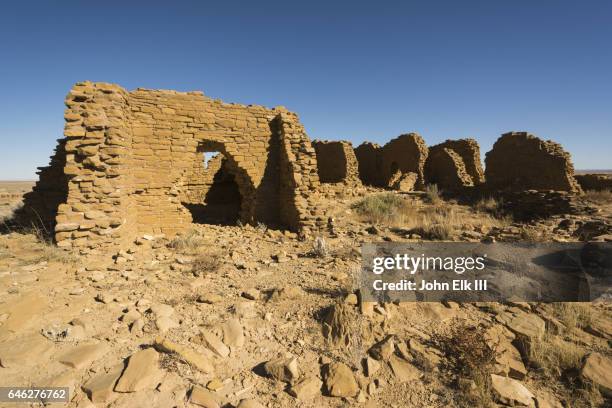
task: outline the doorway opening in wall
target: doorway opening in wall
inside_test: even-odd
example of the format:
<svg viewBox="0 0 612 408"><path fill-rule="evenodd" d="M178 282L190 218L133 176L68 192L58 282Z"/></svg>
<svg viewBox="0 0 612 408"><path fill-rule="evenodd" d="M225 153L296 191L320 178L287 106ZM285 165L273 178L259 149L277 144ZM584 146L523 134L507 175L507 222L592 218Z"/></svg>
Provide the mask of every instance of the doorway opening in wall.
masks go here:
<svg viewBox="0 0 612 408"><path fill-rule="evenodd" d="M203 160L194 173L193 179L188 183L190 190L189 194L190 202L185 204L191 213L194 223L224 225L235 225L239 219L242 199L236 178L226 157L220 152L213 152L205 151L203 155Z"/></svg>

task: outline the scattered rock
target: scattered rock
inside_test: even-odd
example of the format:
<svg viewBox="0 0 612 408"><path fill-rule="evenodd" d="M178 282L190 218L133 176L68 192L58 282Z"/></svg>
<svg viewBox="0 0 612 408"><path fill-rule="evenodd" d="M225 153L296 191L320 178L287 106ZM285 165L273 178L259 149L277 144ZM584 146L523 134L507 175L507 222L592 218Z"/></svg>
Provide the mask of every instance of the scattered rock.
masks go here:
<svg viewBox="0 0 612 408"><path fill-rule="evenodd" d="M47 340L42 336L38 334L33 334L25 337L19 337L9 341L0 344L0 366L7 368L19 366L30 366L38 364L46 359L52 351L52 343Z"/></svg>
<svg viewBox="0 0 612 408"><path fill-rule="evenodd" d="M206 408L220 408L220 406L215 395L202 387L198 386L194 386L191 391L189 401L193 404Z"/></svg>
<svg viewBox="0 0 612 408"><path fill-rule="evenodd" d="M163 317L169 317L173 315L174 313L174 308L168 305L162 304L155 304L157 305L153 305L150 309L153 314L158 318Z"/></svg>
<svg viewBox="0 0 612 408"><path fill-rule="evenodd" d="M323 320L323 335L336 347L349 347L352 343L352 337L356 330L355 325L357 321L356 316L357 316L353 306L345 303L340 304L336 304L330 307Z"/></svg>
<svg viewBox="0 0 612 408"><path fill-rule="evenodd" d="M230 352L229 348L213 333L209 331L202 331L197 337L196 335L195 341L200 343L204 345L219 356L224 358L229 356Z"/></svg>
<svg viewBox="0 0 612 408"><path fill-rule="evenodd" d="M591 353L586 358L581 371L582 377L598 386L602 393L609 397L612 397L612 359L599 353Z"/></svg>
<svg viewBox="0 0 612 408"><path fill-rule="evenodd" d="M319 394L322 386L322 382L319 378L311 376L303 379L289 389L289 394L298 399L303 401L311 399L315 396Z"/></svg>
<svg viewBox="0 0 612 408"><path fill-rule="evenodd" d="M507 377L503 377L495 374L491 374L491 381L492 389L497 399L503 404L514 406L533 407L535 408L534 396L521 382Z"/></svg>
<svg viewBox="0 0 612 408"><path fill-rule="evenodd" d="M330 396L339 397L355 397L359 391L359 387L353 373L349 367L342 363L330 363L325 367L324 376L324 380L327 391Z"/></svg>
<svg viewBox="0 0 612 408"><path fill-rule="evenodd" d="M139 351L130 356L126 368L114 389L117 392L133 392L155 387L160 377L160 371L158 367L159 361L159 355L152 347Z"/></svg>
<svg viewBox="0 0 612 408"><path fill-rule="evenodd" d="M167 332L167 331L180 326L178 322L173 319L172 317L163 316L156 319L155 322L157 329L162 333Z"/></svg>
<svg viewBox="0 0 612 408"><path fill-rule="evenodd" d="M243 297L250 300L259 300L261 297L261 292L255 288L252 288L248 289L242 293L242 297Z"/></svg>
<svg viewBox="0 0 612 408"><path fill-rule="evenodd" d="M241 400L237 407L238 408L263 408L265 407L256 400L252 399L244 399L242 400Z"/></svg>
<svg viewBox="0 0 612 408"><path fill-rule="evenodd" d="M372 377L380 368L381 366L379 362L369 356L367 356L365 362L366 374L368 377Z"/></svg>
<svg viewBox="0 0 612 408"><path fill-rule="evenodd" d="M394 342L392 336L387 336L385 339L377 343L370 348L369 353L374 359L381 361L388 361L388 360L394 351Z"/></svg>
<svg viewBox="0 0 612 408"><path fill-rule="evenodd" d="M269 361L264 364L264 369L267 375L276 380L289 383L292 383L298 379L300 374L298 366L297 359L292 357L281 357Z"/></svg>
<svg viewBox="0 0 612 408"><path fill-rule="evenodd" d="M393 373L399 382L409 382L414 381L418 379L422 376L421 372L415 367L411 364L403 359L395 355L391 355L389 362Z"/></svg>
<svg viewBox="0 0 612 408"><path fill-rule="evenodd" d="M92 378L81 387L93 403L106 403L111 399L115 385L120 376L123 371L123 363L109 370L108 372L99 374Z"/></svg>
<svg viewBox="0 0 612 408"><path fill-rule="evenodd" d="M77 369L81 369L87 367L94 361L103 356L108 350L108 345L101 343L103 344L90 344L80 345L70 350L59 357L58 361L70 367Z"/></svg>
<svg viewBox="0 0 612 408"><path fill-rule="evenodd" d="M181 359L205 373L213 373L214 368L210 360L203 355L186 346L175 343L161 337L155 339L155 348L161 351L169 353L176 353Z"/></svg>
<svg viewBox="0 0 612 408"><path fill-rule="evenodd" d="M223 343L230 347L242 347L244 344L244 334L242 326L239 320L234 318L229 320L223 324L222 328L223 334Z"/></svg>

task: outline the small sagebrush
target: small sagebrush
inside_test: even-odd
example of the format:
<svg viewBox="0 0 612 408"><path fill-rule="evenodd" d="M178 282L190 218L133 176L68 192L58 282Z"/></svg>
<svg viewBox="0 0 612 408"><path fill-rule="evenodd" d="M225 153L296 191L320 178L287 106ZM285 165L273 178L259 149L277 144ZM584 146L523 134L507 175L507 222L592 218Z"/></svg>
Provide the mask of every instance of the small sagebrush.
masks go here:
<svg viewBox="0 0 612 408"><path fill-rule="evenodd" d="M409 206L408 202L403 198L393 193L384 193L369 196L364 198L352 205L352 207L363 220L372 223L378 223L393 224L399 221Z"/></svg>
<svg viewBox="0 0 612 408"><path fill-rule="evenodd" d="M316 237L313 243L313 249L312 251L314 256L320 258L325 258L329 253L325 239L322 237Z"/></svg>
<svg viewBox="0 0 612 408"><path fill-rule="evenodd" d="M441 203L443 201L440 195L439 187L435 184L430 184L425 187L425 198L428 203L436 205L437 204Z"/></svg>
<svg viewBox="0 0 612 408"><path fill-rule="evenodd" d="M171 240L167 247L169 247L176 250L180 252L194 252L200 247L202 242L202 238L198 231L194 230L190 230L185 233L177 236Z"/></svg>
<svg viewBox="0 0 612 408"><path fill-rule="evenodd" d="M589 190L585 192L583 197L587 200L599 204L605 204L612 203L612 191L608 190L604 190L600 191L596 190Z"/></svg>
<svg viewBox="0 0 612 408"><path fill-rule="evenodd" d="M222 263L223 258L221 254L216 252L212 252L208 253L203 253L198 255L193 261L191 270L194 276L201 276L212 273L216 272L220 267Z"/></svg>
<svg viewBox="0 0 612 408"><path fill-rule="evenodd" d="M449 334L439 335L435 338L439 348L446 354L448 367L454 374L459 391L455 397L459 406L468 406L487 407L492 405L490 377L493 372L497 347L487 344L485 334L486 328L482 326L471 326L459 321L451 327Z"/></svg>

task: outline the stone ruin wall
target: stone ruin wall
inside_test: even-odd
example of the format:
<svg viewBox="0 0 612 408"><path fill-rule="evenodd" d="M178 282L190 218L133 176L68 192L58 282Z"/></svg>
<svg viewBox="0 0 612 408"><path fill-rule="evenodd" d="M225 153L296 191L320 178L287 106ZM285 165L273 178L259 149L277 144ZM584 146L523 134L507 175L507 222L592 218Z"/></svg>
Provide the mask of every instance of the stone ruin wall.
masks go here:
<svg viewBox="0 0 612 408"><path fill-rule="evenodd" d="M510 132L502 135L495 143L492 150L487 152L485 160L485 176L487 188L491 190L508 190L513 191L536 190L552 190L574 192L582 192L574 176L574 170L569 153L564 150L560 144L550 141L544 141L527 132Z"/></svg>
<svg viewBox="0 0 612 408"><path fill-rule="evenodd" d="M233 174L242 198L240 220L244 222L263 222L303 231L311 230L321 218L316 207L316 191L319 185L315 153L297 117L283 108L267 109L263 107L228 104L208 98L197 92L182 92L139 89L130 93L114 84L83 82L75 85L66 98L65 126L64 137L57 150L65 150L55 156L49 168L42 170L39 182L25 203L28 208L37 208L65 190L65 200L56 207L55 238L58 246L83 248L123 242L143 233L172 235L187 228L192 222L192 215L185 205L206 189L206 175L196 169L203 164L203 153L215 151L222 153L228 170ZM51 173L65 174L66 179L53 186L46 180Z"/></svg>
<svg viewBox="0 0 612 408"><path fill-rule="evenodd" d="M443 189L458 190L480 185L488 191L517 190L552 190L580 192L569 154L557 143L541 140L523 131L503 134L486 157L486 170L483 175L477 142L472 139L450 140L429 149L417 133L402 135L382 146L367 142L354 149L349 142L310 142L296 115L282 108L268 109L260 106L229 104L205 97L202 93L138 89L130 93L115 84L81 82L72 88L66 99L64 139L60 139L49 166L39 168L39 179L32 192L26 194L22 214L54 231L56 243L62 247L88 249L130 241L138 234L165 234L171 236L188 228L198 216L197 208L206 207L205 201L220 174L235 186L238 198L235 218L245 223L258 223L307 233L324 225L324 216L317 205L325 191L320 181L344 186L364 184L407 191L423 188L426 183L438 183ZM219 153L205 165L204 154ZM593 178L581 177L584 183Z"/></svg>
<svg viewBox="0 0 612 408"><path fill-rule="evenodd" d="M452 149L439 145L431 149L425 167L425 177L428 184L434 184L443 190L450 190L454 191L473 186L474 184L471 177L468 173L464 162L461 156Z"/></svg>
<svg viewBox="0 0 612 408"><path fill-rule="evenodd" d="M361 181L359 177L359 169L357 159L351 142L345 141L323 141L315 140L312 143L316 153L319 178L321 183L340 183L339 187L343 188L346 186L357 186L361 185Z"/></svg>
<svg viewBox="0 0 612 408"><path fill-rule="evenodd" d="M375 144L366 142L355 149L361 181L365 184L380 187L392 188L403 176L410 177L412 172L415 176L414 188L421 189L425 186L424 168L428 153L428 149L424 139L415 132L398 136L381 147Z"/></svg>
<svg viewBox="0 0 612 408"><path fill-rule="evenodd" d="M381 186L382 182L380 170L382 166L381 161L382 158L380 152L381 146L377 144L368 142L364 142L354 149L355 156L358 163L358 170L360 179L364 185L377 186Z"/></svg>
<svg viewBox="0 0 612 408"><path fill-rule="evenodd" d="M612 175L608 174L581 174L579 175L575 175L575 178L580 186L583 190L606 191L612 191Z"/></svg>
<svg viewBox="0 0 612 408"><path fill-rule="evenodd" d="M425 166L425 177L427 184L437 184L441 189L455 190L478 185L484 183L484 173L481 165L480 156L480 149L476 140L472 139L460 139L458 140L447 140L442 143L429 148L429 154Z"/></svg>

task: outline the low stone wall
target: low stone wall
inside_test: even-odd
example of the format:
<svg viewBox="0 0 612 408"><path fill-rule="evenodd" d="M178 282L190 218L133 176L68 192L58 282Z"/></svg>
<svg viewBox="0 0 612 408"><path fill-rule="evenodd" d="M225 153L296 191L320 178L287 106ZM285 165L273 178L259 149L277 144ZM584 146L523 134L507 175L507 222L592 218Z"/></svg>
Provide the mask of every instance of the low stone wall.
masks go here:
<svg viewBox="0 0 612 408"><path fill-rule="evenodd" d="M612 175L608 174L582 174L580 175L576 175L574 176L580 186L584 190L607 191L612 191Z"/></svg>

